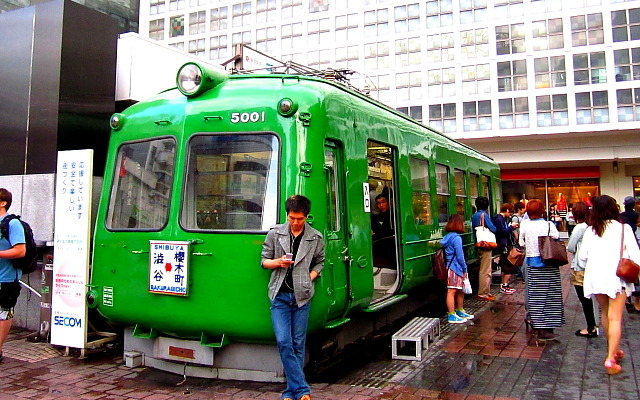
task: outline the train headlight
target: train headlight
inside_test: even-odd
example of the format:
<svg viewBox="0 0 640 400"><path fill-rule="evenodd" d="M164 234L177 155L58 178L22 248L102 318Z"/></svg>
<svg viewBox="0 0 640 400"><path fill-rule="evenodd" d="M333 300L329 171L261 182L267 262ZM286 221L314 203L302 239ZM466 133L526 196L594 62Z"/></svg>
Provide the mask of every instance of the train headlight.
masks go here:
<svg viewBox="0 0 640 400"><path fill-rule="evenodd" d="M98 300L99 296L96 290L92 289L91 289L87 291L86 296L86 302L88 307L93 309L94 308L98 306Z"/></svg>
<svg viewBox="0 0 640 400"><path fill-rule="evenodd" d="M181 93L188 97L195 97L211 89L229 77L225 73L211 69L208 69L196 63L190 62L185 64L179 69L176 80L177 87Z"/></svg>
<svg viewBox="0 0 640 400"><path fill-rule="evenodd" d="M283 116L288 117L296 113L298 107L297 103L293 100L289 98L284 98L279 101L277 109L279 114Z"/></svg>
<svg viewBox="0 0 640 400"><path fill-rule="evenodd" d="M110 121L110 125L113 130L117 130L121 129L124 124L125 120L125 114L116 113L111 116Z"/></svg>

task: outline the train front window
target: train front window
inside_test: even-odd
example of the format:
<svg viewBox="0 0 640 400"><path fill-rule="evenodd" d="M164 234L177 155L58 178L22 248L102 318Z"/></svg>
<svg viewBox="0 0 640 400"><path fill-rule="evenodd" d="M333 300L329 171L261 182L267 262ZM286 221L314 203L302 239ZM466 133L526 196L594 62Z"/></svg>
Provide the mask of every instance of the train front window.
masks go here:
<svg viewBox="0 0 640 400"><path fill-rule="evenodd" d="M181 224L186 230L213 230L264 231L277 222L277 175L279 144L277 137L271 134L218 134L196 136L189 142L187 172L181 214Z"/></svg>
<svg viewBox="0 0 640 400"><path fill-rule="evenodd" d="M107 220L107 228L117 230L159 230L164 227L168 219L169 201L173 181L175 152L176 147L175 140L171 138L164 138L148 141L124 144L120 148L117 155L116 168L110 199Z"/></svg>

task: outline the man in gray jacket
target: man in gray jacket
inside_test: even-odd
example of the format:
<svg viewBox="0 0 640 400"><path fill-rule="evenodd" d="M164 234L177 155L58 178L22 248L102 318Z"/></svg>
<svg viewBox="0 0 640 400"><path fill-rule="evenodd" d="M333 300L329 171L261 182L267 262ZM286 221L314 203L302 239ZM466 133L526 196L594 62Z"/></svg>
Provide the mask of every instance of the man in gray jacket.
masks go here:
<svg viewBox="0 0 640 400"><path fill-rule="evenodd" d="M271 228L266 237L261 255L262 268L273 269L267 291L271 302L271 316L277 343L287 380L287 386L282 395L282 400L310 400L310 388L304 375L305 346L310 306L309 302L315 292L313 282L320 274L324 265L324 243L321 233L305 222L312 206L310 200L303 195L293 195L285 201L287 222Z"/></svg>

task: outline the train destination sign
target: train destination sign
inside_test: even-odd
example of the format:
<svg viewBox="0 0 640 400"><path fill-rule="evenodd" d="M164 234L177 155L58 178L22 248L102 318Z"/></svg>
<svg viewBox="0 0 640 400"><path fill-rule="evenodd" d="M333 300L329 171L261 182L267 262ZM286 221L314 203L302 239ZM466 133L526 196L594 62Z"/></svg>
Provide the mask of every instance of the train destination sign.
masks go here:
<svg viewBox="0 0 640 400"><path fill-rule="evenodd" d="M166 294L183 296L187 296L189 241L150 241L150 261L149 292L161 294Z"/></svg>

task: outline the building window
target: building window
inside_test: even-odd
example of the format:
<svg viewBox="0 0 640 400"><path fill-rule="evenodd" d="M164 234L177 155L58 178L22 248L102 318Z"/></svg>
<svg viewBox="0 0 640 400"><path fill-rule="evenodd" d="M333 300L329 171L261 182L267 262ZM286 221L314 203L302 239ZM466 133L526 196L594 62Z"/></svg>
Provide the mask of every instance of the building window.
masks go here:
<svg viewBox="0 0 640 400"><path fill-rule="evenodd" d="M497 62L498 86L499 92L518 90L527 90L528 87L527 82L527 71L526 60L513 60L515 61Z"/></svg>
<svg viewBox="0 0 640 400"><path fill-rule="evenodd" d="M288 24L282 24L281 44L282 50L288 50L294 48L301 48L303 44L302 37L302 23L298 23Z"/></svg>
<svg viewBox="0 0 640 400"><path fill-rule="evenodd" d="M327 11L329 8L329 0L309 0L309 12L312 13L324 11Z"/></svg>
<svg viewBox="0 0 640 400"><path fill-rule="evenodd" d="M462 94L465 95L470 94L489 93L491 92L490 73L490 69L489 64L480 64L476 65L463 66L461 71L462 81Z"/></svg>
<svg viewBox="0 0 640 400"><path fill-rule="evenodd" d="M640 8L633 8L633 9L613 11L611 13L613 37L613 42L619 42L631 40L636 40L640 39Z"/></svg>
<svg viewBox="0 0 640 400"><path fill-rule="evenodd" d="M640 88L635 88L633 89L621 89L616 91L618 112L618 122L640 121Z"/></svg>
<svg viewBox="0 0 640 400"><path fill-rule="evenodd" d="M445 104L429 105L429 126L430 126L439 131L447 133L452 133L457 131L456 120L456 103L447 103Z"/></svg>
<svg viewBox="0 0 640 400"><path fill-rule="evenodd" d="M606 83L606 69L605 52L592 52L594 53L573 54L574 80L576 85Z"/></svg>
<svg viewBox="0 0 640 400"><path fill-rule="evenodd" d="M149 37L150 39L159 40L164 40L164 19L159 19L155 20L151 20L149 23Z"/></svg>
<svg viewBox="0 0 640 400"><path fill-rule="evenodd" d="M529 127L529 112L528 97L515 98L499 99L499 123L500 129L527 128Z"/></svg>
<svg viewBox="0 0 640 400"><path fill-rule="evenodd" d="M232 33L232 46L234 49L236 45L244 44L245 45L250 45L251 43L251 31L245 31L243 32L238 32Z"/></svg>
<svg viewBox="0 0 640 400"><path fill-rule="evenodd" d="M588 124L607 123L609 122L608 99L608 91L596 91L594 92L584 92L575 94L576 102L576 112L577 124Z"/></svg>
<svg viewBox="0 0 640 400"><path fill-rule="evenodd" d="M370 76L369 80L372 86L370 89L371 97L381 102L386 103L390 102L391 98L390 93L391 80L389 75L381 75L379 76Z"/></svg>
<svg viewBox="0 0 640 400"><path fill-rule="evenodd" d="M309 66L315 68L322 70L326 69L330 67L330 50L319 50L317 51L308 51L308 58Z"/></svg>
<svg viewBox="0 0 640 400"><path fill-rule="evenodd" d="M543 57L534 59L535 81L536 88L562 87L566 86L566 79L565 56L553 56L551 57Z"/></svg>
<svg viewBox="0 0 640 400"><path fill-rule="evenodd" d="M171 28L170 37L176 37L183 36L184 34L184 16L178 16L170 18L170 24Z"/></svg>
<svg viewBox="0 0 640 400"><path fill-rule="evenodd" d="M359 60L359 46L350 46L346 47L339 47L335 49L336 55L336 64L335 64L337 68L346 68L355 67L356 62Z"/></svg>
<svg viewBox="0 0 640 400"><path fill-rule="evenodd" d="M205 54L205 39L198 39L196 40L190 40L188 43L188 52L193 55L198 56L204 56Z"/></svg>
<svg viewBox="0 0 640 400"><path fill-rule="evenodd" d="M551 95L538 96L536 97L537 119L537 127L558 126L565 126L569 124L567 94L559 94L557 95Z"/></svg>
<svg viewBox="0 0 640 400"><path fill-rule="evenodd" d="M562 19L560 18L555 19L536 21L533 22L533 47L535 51L564 48L563 26Z"/></svg>
<svg viewBox="0 0 640 400"><path fill-rule="evenodd" d="M256 22L260 23L261 22L268 22L275 21L277 17L276 16L276 0L256 0Z"/></svg>
<svg viewBox="0 0 640 400"><path fill-rule="evenodd" d="M410 117L415 120L422 122L423 113L422 110L422 106L412 106L408 107L401 107L397 108L398 111Z"/></svg>
<svg viewBox="0 0 640 400"><path fill-rule="evenodd" d="M427 28L435 28L453 25L453 11L452 0L435 0L435 1L426 1L426 24Z"/></svg>
<svg viewBox="0 0 640 400"><path fill-rule="evenodd" d="M190 13L189 16L189 34L191 35L205 33L206 27L206 11L198 11L200 12Z"/></svg>
<svg viewBox="0 0 640 400"><path fill-rule="evenodd" d="M291 18L295 15L302 15L302 0L282 0L281 7L281 14L283 19L287 18Z"/></svg>
<svg viewBox="0 0 640 400"><path fill-rule="evenodd" d="M465 132L472 131L477 131L492 130L491 103L488 99L484 101L463 102L463 128Z"/></svg>
<svg viewBox="0 0 640 400"><path fill-rule="evenodd" d="M422 99L422 73L418 71L414 71L416 72L400 73L396 74L396 94L397 100L404 101Z"/></svg>
<svg viewBox="0 0 640 400"><path fill-rule="evenodd" d="M209 0L190 0L190 6L193 7L209 4Z"/></svg>
<svg viewBox="0 0 640 400"><path fill-rule="evenodd" d="M335 19L335 25L336 41L340 43L355 39L357 37L358 23L358 14L349 14L347 15L337 16Z"/></svg>
<svg viewBox="0 0 640 400"><path fill-rule="evenodd" d="M504 18L516 17L524 15L523 0L495 0L494 7L494 18L497 20Z"/></svg>
<svg viewBox="0 0 640 400"><path fill-rule="evenodd" d="M486 20L487 16L487 0L459 0L460 12L460 24L468 24L482 21Z"/></svg>
<svg viewBox="0 0 640 400"><path fill-rule="evenodd" d="M449 97L455 95L455 68L451 67L450 68L436 69L428 71L428 84L429 96L440 98L445 94Z"/></svg>
<svg viewBox="0 0 640 400"><path fill-rule="evenodd" d="M180 10L185 8L185 0L169 0L169 10L172 11Z"/></svg>
<svg viewBox="0 0 640 400"><path fill-rule="evenodd" d="M421 41L419 37L414 38L402 39L397 39L395 42L396 66L422 65Z"/></svg>
<svg viewBox="0 0 640 400"><path fill-rule="evenodd" d="M480 58L489 57L489 41L488 28L481 28L461 32L461 56L463 59L474 58Z"/></svg>
<svg viewBox="0 0 640 400"><path fill-rule="evenodd" d="M228 57L227 39L227 35L222 35L218 36L214 36L210 38L210 59L216 60L217 59L224 59Z"/></svg>
<svg viewBox="0 0 640 400"><path fill-rule="evenodd" d="M364 49L365 67L366 70L379 69L385 69L389 67L389 45L387 41L383 42L369 43L364 45Z"/></svg>
<svg viewBox="0 0 640 400"><path fill-rule="evenodd" d="M415 3L415 4L404 5L402 6L394 7L394 16L395 22L394 24L396 33L402 33L406 32L419 31L420 25L419 4Z"/></svg>
<svg viewBox="0 0 640 400"><path fill-rule="evenodd" d="M569 2L568 3L572 9L581 8L594 6L601 5L601 0L571 0L573 1Z"/></svg>
<svg viewBox="0 0 640 400"><path fill-rule="evenodd" d="M376 10L368 11L364 13L364 33L365 37L380 36L384 36L388 35L388 9L380 9Z"/></svg>
<svg viewBox="0 0 640 400"><path fill-rule="evenodd" d="M496 26L496 50L498 55L521 53L525 52L525 41L524 24L514 24L512 25L508 25Z"/></svg>
<svg viewBox="0 0 640 400"><path fill-rule="evenodd" d="M562 1L554 0L531 0L531 7L530 9L533 14L540 14L562 10Z"/></svg>
<svg viewBox="0 0 640 400"><path fill-rule="evenodd" d="M256 29L256 50L264 52L270 52L275 50L276 46L276 27L267 27L269 28Z"/></svg>
<svg viewBox="0 0 640 400"><path fill-rule="evenodd" d="M330 32L330 25L329 18L321 18L323 19L311 20L308 21L308 30L307 28L308 36L308 44L317 44L328 43L330 40L329 36Z"/></svg>
<svg viewBox="0 0 640 400"><path fill-rule="evenodd" d="M172 47L181 51L184 51L184 42L177 42L175 43L169 43L168 46Z"/></svg>
<svg viewBox="0 0 640 400"><path fill-rule="evenodd" d="M624 49L614 50L615 74L617 82L621 81L640 80L640 48L633 48L629 49Z"/></svg>
<svg viewBox="0 0 640 400"><path fill-rule="evenodd" d="M443 34L427 35L427 62L434 62L453 61L455 58L455 52L453 51L454 45L454 33L441 33Z"/></svg>
<svg viewBox="0 0 640 400"><path fill-rule="evenodd" d="M221 7L219 8L212 8L210 11L210 30L212 31L223 30L227 29L228 23L228 7Z"/></svg>
<svg viewBox="0 0 640 400"><path fill-rule="evenodd" d="M232 27L240 27L249 26L251 23L251 2L246 2L242 3L237 3L232 6Z"/></svg>
<svg viewBox="0 0 640 400"><path fill-rule="evenodd" d="M150 0L150 15L154 15L162 13L166 12L165 11L166 4L166 0Z"/></svg>
<svg viewBox="0 0 640 400"><path fill-rule="evenodd" d="M572 41L572 47L604 43L603 21L601 13L593 13L595 14L581 15L571 17Z"/></svg>

